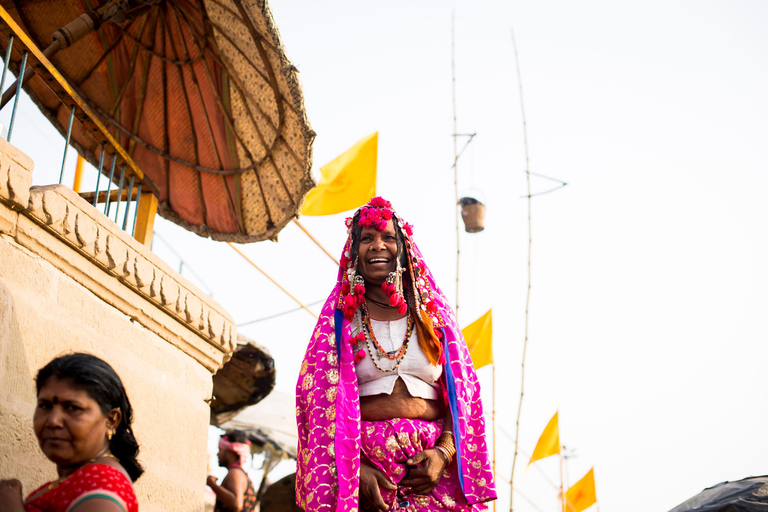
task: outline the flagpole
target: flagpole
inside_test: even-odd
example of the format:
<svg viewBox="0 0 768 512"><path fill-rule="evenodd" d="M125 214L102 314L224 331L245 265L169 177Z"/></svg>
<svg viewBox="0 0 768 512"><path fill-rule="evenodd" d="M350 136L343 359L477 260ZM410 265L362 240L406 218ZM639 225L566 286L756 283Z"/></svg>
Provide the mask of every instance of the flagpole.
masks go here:
<svg viewBox="0 0 768 512"><path fill-rule="evenodd" d="M562 447L560 450L560 492L562 507L562 512L567 512L566 505L566 499L564 489L564 457Z"/></svg>
<svg viewBox="0 0 768 512"><path fill-rule="evenodd" d="M525 365L528 340L529 312L531 293L531 265L532 243L531 200L531 186L529 166L529 157L527 139L527 125L525 115L523 97L523 91L516 44L513 29L512 32L512 42L514 51L516 68L518 80L523 132L526 166L525 170L526 174L527 187L528 231L528 254L527 275L528 279L525 316L524 338L521 368L521 380L520 397L516 421L515 444L510 481L510 512L513 512L514 484L513 485L519 446L520 421L523 403L525 378Z"/></svg>
<svg viewBox="0 0 768 512"><path fill-rule="evenodd" d="M459 214L460 208L459 201L458 174L457 165L459 156L458 149L458 137L456 103L456 85L455 62L455 10L452 14L452 38L451 53L452 75L453 122L454 132L453 136L454 140L454 161L453 165L454 169L455 199L456 233L456 247L457 251L456 270L456 286L455 313L457 321L459 317L459 271L460 241Z"/></svg>

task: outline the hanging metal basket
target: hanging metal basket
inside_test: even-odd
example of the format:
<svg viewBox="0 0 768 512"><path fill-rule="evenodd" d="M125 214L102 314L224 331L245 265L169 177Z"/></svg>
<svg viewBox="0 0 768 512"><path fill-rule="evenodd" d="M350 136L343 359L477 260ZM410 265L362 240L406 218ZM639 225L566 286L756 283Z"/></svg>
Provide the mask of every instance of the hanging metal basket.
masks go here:
<svg viewBox="0 0 768 512"><path fill-rule="evenodd" d="M484 230L484 225L485 205L478 200L472 197L462 197L459 202L461 206L461 212L463 221L465 225L465 231L469 233L477 233Z"/></svg>

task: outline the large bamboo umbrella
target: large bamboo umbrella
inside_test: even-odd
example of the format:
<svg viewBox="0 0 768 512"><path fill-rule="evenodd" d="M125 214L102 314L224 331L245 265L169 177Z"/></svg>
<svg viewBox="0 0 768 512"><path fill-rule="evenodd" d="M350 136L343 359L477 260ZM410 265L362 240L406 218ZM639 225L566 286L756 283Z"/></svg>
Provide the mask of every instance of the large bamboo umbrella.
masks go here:
<svg viewBox="0 0 768 512"><path fill-rule="evenodd" d="M159 214L198 234L223 241L250 242L275 238L280 229L294 217L307 191L315 185L310 175L312 142L315 135L308 124L295 68L288 62L266 1L214 0L4 0L0 2L41 48L57 47L46 52L73 88L82 95L158 190ZM70 109L58 101L41 77L33 75L23 85L40 109L63 134L67 131ZM86 159L97 166L101 152L101 146L76 122L71 142ZM70 22L69 28L60 31L53 46L52 35ZM71 35L85 26L81 34Z"/></svg>

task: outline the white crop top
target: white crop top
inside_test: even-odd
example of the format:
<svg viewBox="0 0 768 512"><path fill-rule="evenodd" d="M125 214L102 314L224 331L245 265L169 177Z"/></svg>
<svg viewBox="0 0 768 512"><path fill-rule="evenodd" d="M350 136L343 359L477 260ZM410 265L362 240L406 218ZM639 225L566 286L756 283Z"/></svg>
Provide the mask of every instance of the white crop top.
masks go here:
<svg viewBox="0 0 768 512"><path fill-rule="evenodd" d="M360 397L381 394L391 394L398 378L403 380L411 396L427 399L439 399L441 387L438 381L442 373L442 365L432 365L418 343L417 333L414 328L410 338L407 352L394 372L381 372L374 364L367 344L363 341L364 358L356 366ZM394 321L379 321L371 319L371 325L378 342L386 351L394 351L401 347L407 328L407 316ZM378 356L375 345L371 339L370 347L377 364L383 369L393 369L397 361ZM360 332L359 312L352 331L353 336Z"/></svg>

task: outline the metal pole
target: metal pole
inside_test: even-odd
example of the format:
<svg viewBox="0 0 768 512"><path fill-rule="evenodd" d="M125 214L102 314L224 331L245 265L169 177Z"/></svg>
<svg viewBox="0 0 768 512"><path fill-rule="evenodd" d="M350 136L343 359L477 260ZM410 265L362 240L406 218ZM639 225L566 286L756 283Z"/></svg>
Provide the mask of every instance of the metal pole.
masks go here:
<svg viewBox="0 0 768 512"><path fill-rule="evenodd" d="M14 36L10 34L8 46L6 52L4 63L4 69L3 67L2 77L0 80L0 94L2 94L3 89L10 60L14 38Z"/></svg>
<svg viewBox="0 0 768 512"><path fill-rule="evenodd" d="M117 198L116 213L115 218L115 222L117 225L121 200L124 181L125 171L125 166L124 162L121 166L121 170L119 184L119 188Z"/></svg>
<svg viewBox="0 0 768 512"><path fill-rule="evenodd" d="M110 196L111 186L113 182L114 172L116 164L117 157L117 153L113 154L113 159L107 188L106 193L106 198L105 203L104 214L108 216L108 214L110 203Z"/></svg>
<svg viewBox="0 0 768 512"><path fill-rule="evenodd" d="M131 174L131 177L129 185L126 209L122 226L122 230L125 231L127 227L127 223L130 210L132 192L134 183L135 176Z"/></svg>
<svg viewBox="0 0 768 512"><path fill-rule="evenodd" d="M95 193L93 202L93 206L96 207L98 201L99 185L100 179L102 174L104 158L105 152L104 147L102 144L97 177L95 191Z"/></svg>
<svg viewBox="0 0 768 512"><path fill-rule="evenodd" d="M64 172L66 159L71 136L71 132L73 124L75 113L75 109L74 104L71 108L71 112L68 127L65 143L65 147L64 149L61 169L59 183L62 184Z"/></svg>
<svg viewBox="0 0 768 512"><path fill-rule="evenodd" d="M23 55L22 61L19 73L19 78L17 81L17 88L12 112L9 124L8 134L6 140L10 143L12 132L13 126L18 105L19 98L21 89L23 84L23 76L26 68L26 64L28 55L28 51L25 51Z"/></svg>

